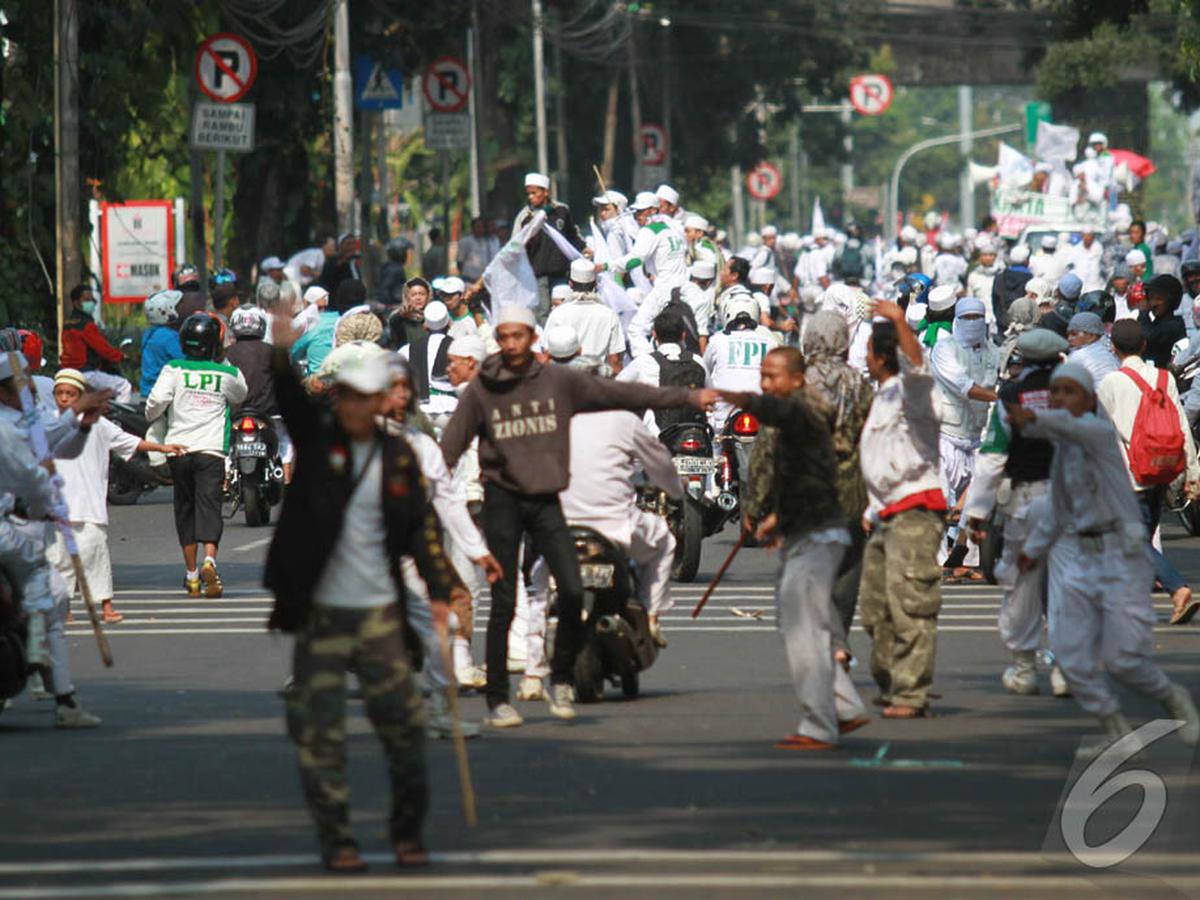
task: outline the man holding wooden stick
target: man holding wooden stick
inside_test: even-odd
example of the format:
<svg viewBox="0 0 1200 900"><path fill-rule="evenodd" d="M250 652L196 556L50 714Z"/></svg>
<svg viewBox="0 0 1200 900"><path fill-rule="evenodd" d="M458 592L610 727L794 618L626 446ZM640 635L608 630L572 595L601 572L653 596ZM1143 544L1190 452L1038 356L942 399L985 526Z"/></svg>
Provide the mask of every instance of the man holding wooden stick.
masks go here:
<svg viewBox="0 0 1200 900"><path fill-rule="evenodd" d="M51 449L41 418L43 414L28 391L24 356L12 349L0 356L0 498L0 562L15 579L22 596L22 607L29 620L26 645L28 665L40 669L55 699L55 725L60 728L86 728L98 726L102 720L83 709L74 696L65 640L65 620L69 599L64 586L47 560L47 518L66 523L67 515L54 474L51 452L64 459L80 453L89 430L103 409L111 392L86 392L60 418ZM106 666L113 663L93 608L88 608ZM80 582L86 600L90 599L85 580Z"/></svg>

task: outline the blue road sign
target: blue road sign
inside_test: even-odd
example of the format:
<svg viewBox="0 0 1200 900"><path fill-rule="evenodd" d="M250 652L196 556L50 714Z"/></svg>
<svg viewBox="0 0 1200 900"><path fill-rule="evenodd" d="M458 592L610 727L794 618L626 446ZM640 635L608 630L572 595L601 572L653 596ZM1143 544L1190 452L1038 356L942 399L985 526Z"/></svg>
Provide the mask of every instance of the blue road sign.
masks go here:
<svg viewBox="0 0 1200 900"><path fill-rule="evenodd" d="M385 68L383 64L364 56L358 56L355 65L355 104L361 110L379 110L403 107L403 74L398 70Z"/></svg>

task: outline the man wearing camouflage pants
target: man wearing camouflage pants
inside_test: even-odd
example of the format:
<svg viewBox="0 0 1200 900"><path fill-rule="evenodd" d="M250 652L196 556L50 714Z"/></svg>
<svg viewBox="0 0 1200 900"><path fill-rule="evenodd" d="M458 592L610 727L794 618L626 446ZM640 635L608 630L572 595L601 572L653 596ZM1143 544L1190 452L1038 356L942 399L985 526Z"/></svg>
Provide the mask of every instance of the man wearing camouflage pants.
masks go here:
<svg viewBox="0 0 1200 900"><path fill-rule="evenodd" d="M336 373L332 415L309 401L289 366L290 322L276 319L274 364L278 402L299 457L296 475L286 497L268 557L265 582L276 596L269 627L295 633L293 684L287 694L287 725L297 749L302 786L317 828L324 866L334 872L356 872L366 868L349 825L348 790L345 772L345 673L353 668L362 685L367 715L386 752L392 792L391 839L398 866L425 865L428 861L420 833L430 800L424 757L425 728L421 697L415 686L411 656L422 652L405 616L405 592L399 577L401 556L412 555L428 590L435 628L446 629L451 575L413 451L401 436L382 433L375 424L393 377L384 358L377 356L347 361Z"/></svg>
<svg viewBox="0 0 1200 900"><path fill-rule="evenodd" d="M872 532L864 553L859 605L863 626L873 640L871 671L880 689L885 718L908 719L926 715L935 659L937 618L941 603L941 568L936 561L947 503L940 487L938 442L940 425L934 399L934 384L917 339L905 321L904 311L893 302L878 301L874 313L888 320L874 324L867 355L869 373L880 384L861 436L861 463L869 500L864 526Z"/></svg>

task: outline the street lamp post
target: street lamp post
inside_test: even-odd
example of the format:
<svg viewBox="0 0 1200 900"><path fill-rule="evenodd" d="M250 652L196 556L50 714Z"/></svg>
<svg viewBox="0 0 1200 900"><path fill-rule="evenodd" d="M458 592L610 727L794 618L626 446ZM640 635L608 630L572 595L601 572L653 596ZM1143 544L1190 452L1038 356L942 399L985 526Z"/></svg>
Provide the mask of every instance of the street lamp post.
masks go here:
<svg viewBox="0 0 1200 900"><path fill-rule="evenodd" d="M899 183L902 170L911 157L924 150L957 142L967 139L979 139L1001 135L1021 130L1024 126L1021 122L965 133L960 132L919 142L911 146L899 157L892 171L888 198L889 204L885 233L890 241L896 237L899 202Z"/></svg>

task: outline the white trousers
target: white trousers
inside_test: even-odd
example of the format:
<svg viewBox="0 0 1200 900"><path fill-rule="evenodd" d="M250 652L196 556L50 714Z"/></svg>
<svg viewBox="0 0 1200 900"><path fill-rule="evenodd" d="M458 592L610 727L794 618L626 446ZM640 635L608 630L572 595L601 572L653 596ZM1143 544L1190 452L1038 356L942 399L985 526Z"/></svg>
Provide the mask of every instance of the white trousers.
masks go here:
<svg viewBox="0 0 1200 900"><path fill-rule="evenodd" d="M1046 567L1043 560L1030 572L1022 573L1016 563L1033 524L1027 517L1032 501L1048 491L1048 481L1014 485L1011 498L1004 509L1002 556L996 567L996 577L1003 590L998 620L999 633L1007 649L1013 652L1037 650L1041 641L1045 605L1043 601Z"/></svg>
<svg viewBox="0 0 1200 900"><path fill-rule="evenodd" d="M93 522L72 522L72 527L84 574L94 601L98 603L114 598L114 591L110 555L107 540L107 527ZM73 598L77 593L81 593L63 537L56 532L54 541L48 549L48 557L65 584L68 598Z"/></svg>
<svg viewBox="0 0 1200 900"><path fill-rule="evenodd" d="M780 552L780 565L776 588L776 612L800 710L797 733L823 742L838 743L838 722L866 716L865 708L846 671L834 662L834 637L842 628L832 601L832 589L838 567L846 548L845 544L830 540L814 540L811 534L788 538Z"/></svg>
<svg viewBox="0 0 1200 900"><path fill-rule="evenodd" d="M1153 660L1153 631L1155 616L1149 590L1153 568L1147 548L1126 556L1118 536L1110 532L1096 542L1065 533L1055 542L1049 556L1049 637L1052 650L1081 708L1100 718L1119 712L1119 702L1105 676L1106 672L1132 690L1161 701L1168 696L1172 684Z"/></svg>
<svg viewBox="0 0 1200 900"><path fill-rule="evenodd" d="M524 644L526 652L525 669L525 676L546 679L550 673L546 649L546 635L550 588L550 571L543 558L539 557L531 571L531 591L527 594L526 613L526 629L524 635ZM522 580L518 581L519 590Z"/></svg>
<svg viewBox="0 0 1200 900"><path fill-rule="evenodd" d="M974 456L977 443L965 438L943 434L939 434L940 476L942 489L946 499L947 506L953 509L958 500L966 491L970 483L974 469ZM968 551L962 565L974 567L979 565L979 547L973 543L968 542ZM951 526L947 531L947 537L952 540L957 538L960 526ZM949 553L944 543L939 553L939 562L944 562Z"/></svg>
<svg viewBox="0 0 1200 900"><path fill-rule="evenodd" d="M674 604L670 590L671 572L676 542L665 519L653 513L638 509L632 515L633 528L631 544L625 549L638 567L637 599L650 615L657 616L672 608Z"/></svg>

